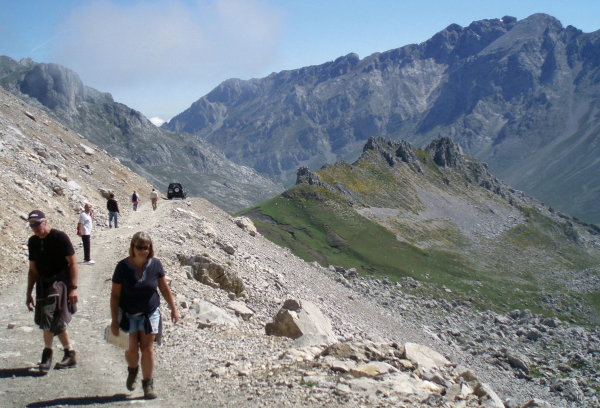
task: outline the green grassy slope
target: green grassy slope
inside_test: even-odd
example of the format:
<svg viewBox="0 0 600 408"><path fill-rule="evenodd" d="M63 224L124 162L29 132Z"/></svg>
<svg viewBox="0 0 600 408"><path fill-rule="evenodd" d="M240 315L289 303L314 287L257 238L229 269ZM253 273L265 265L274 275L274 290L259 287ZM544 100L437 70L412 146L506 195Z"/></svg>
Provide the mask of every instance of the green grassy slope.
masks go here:
<svg viewBox="0 0 600 408"><path fill-rule="evenodd" d="M320 170L317 174L330 187L302 184L296 185L281 195L241 213L251 217L262 234L281 246L289 247L296 255L308 261L316 261L323 265L338 265L348 268L356 268L358 272L398 280L408 276L428 284L419 289L423 295L468 298L481 307L504 311L520 308L528 308L536 312L586 322L590 322L589 315L600 313L597 294L581 294L572 292L557 279L549 279L546 272L564 270L570 273L597 265L600 257L579 243L577 234L569 222L550 218L527 206L520 207L524 221L491 240L475 240L462 234L460 230L449 223L407 224L405 215L415 215L426 207L417 194L417 187L435 191L442 188L448 194L482 204L480 200L507 201L500 197L467 184L460 173L442 172L422 151L417 154L424 174L418 175L404 167L390 167L369 152L354 164L340 163ZM356 209L368 207L394 208L401 215L391 224L382 225L359 214ZM549 296L561 306L552 308L547 305ZM398 232L412 239L397 239ZM426 246L418 245L425 240L435 244ZM583 310L580 314L570 312L579 308Z"/></svg>

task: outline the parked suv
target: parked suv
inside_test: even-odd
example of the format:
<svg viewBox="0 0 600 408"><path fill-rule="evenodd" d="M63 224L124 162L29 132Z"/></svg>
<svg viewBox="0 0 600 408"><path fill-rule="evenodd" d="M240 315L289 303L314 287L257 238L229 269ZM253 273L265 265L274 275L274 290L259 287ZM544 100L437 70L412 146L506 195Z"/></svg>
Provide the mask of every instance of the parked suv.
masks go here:
<svg viewBox="0 0 600 408"><path fill-rule="evenodd" d="M168 187L167 196L168 199L177 198L185 199L187 194L184 189L182 185L179 183L170 183Z"/></svg>

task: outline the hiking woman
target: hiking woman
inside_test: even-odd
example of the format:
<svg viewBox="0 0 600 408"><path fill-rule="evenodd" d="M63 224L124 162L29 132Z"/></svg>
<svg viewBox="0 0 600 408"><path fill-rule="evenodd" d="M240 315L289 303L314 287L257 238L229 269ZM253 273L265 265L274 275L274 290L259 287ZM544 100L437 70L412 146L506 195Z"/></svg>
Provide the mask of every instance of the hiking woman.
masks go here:
<svg viewBox="0 0 600 408"><path fill-rule="evenodd" d="M159 297L158 288L171 310L171 319L175 324L178 319L178 315L171 292L166 280L164 270L160 260L154 257L154 250L151 238L146 232L137 232L131 239L129 250L129 256L118 263L113 274L110 303L111 313L111 330L114 335L119 335L119 328L129 334L128 349L124 352L128 367L128 376L125 384L130 391L134 389L140 362L142 370L142 383L145 399L153 399L157 397L153 387L153 379L154 355L153 344L156 336L159 332L160 320Z"/></svg>

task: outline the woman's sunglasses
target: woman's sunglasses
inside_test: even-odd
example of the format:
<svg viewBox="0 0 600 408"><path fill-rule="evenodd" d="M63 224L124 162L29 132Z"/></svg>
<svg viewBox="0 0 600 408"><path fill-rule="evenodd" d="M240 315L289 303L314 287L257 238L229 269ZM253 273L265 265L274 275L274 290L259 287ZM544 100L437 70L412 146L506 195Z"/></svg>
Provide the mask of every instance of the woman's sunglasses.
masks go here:
<svg viewBox="0 0 600 408"><path fill-rule="evenodd" d="M142 251L149 250L150 248L150 246L147 246L137 245L134 247L138 250Z"/></svg>

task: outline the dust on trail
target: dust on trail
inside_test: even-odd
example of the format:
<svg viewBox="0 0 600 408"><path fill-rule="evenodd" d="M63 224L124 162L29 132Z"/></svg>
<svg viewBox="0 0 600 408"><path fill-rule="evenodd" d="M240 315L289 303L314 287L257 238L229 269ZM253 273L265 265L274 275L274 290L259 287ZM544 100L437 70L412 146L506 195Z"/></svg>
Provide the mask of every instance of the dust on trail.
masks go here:
<svg viewBox="0 0 600 408"><path fill-rule="evenodd" d="M133 403L143 403L146 407L164 406L166 398L173 404L173 390L157 381L155 387L160 399L145 402L139 380L135 391L130 392L125 389L126 367L122 350L104 341L104 329L110 321L109 298L112 274L116 263L127 255L129 239L136 231L148 229L158 221L169 205L160 206L156 212L152 211L149 203L144 204L135 212L130 212L127 218L121 219L119 229L106 229L95 227L92 237L92 258L97 262L93 266L79 263L78 310L69 327L70 336L77 354L78 364L77 368L65 370L51 370L47 376L40 376L33 368L39 362L43 346L42 333L33 321L33 315L25 306L27 263L24 262L19 280L0 293L0 307L3 311L0 329L0 399L2 407L99 406L129 406ZM62 358L63 353L59 340L55 337L53 365ZM83 260L80 237L70 236L76 250L77 260ZM160 357L156 359L155 377L161 377Z"/></svg>

